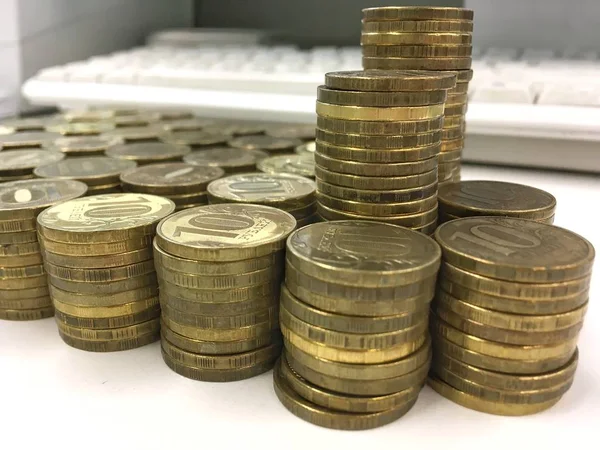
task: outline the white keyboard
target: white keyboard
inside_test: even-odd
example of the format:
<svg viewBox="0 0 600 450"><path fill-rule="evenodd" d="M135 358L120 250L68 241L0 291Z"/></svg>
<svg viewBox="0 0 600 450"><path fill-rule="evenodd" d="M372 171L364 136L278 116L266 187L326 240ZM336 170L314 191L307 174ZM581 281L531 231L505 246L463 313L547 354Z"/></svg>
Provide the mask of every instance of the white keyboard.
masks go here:
<svg viewBox="0 0 600 450"><path fill-rule="evenodd" d="M170 107L192 109L200 116L308 123L315 122L315 98L317 85L323 84L324 72L339 70L358 70L361 66L361 47L323 47L303 50L290 46L241 45L237 44L192 46L188 35L184 45L178 45L177 40L149 39L150 45L42 70L23 85L23 93L32 103L79 109L91 106L111 106ZM523 165L600 172L600 55L594 51L571 51L559 53L547 50L490 48L474 50L474 78L469 87L468 138L464 160L478 162Z"/></svg>

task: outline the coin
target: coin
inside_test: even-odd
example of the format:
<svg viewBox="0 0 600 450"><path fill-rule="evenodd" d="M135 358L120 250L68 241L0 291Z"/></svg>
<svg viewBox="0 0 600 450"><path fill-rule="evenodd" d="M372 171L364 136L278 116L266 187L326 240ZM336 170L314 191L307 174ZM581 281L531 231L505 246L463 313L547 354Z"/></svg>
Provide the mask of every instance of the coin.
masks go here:
<svg viewBox="0 0 600 450"><path fill-rule="evenodd" d="M160 323L159 319L153 319L138 324L124 327L109 329L89 329L68 325L60 320L56 320L59 331L66 335L74 338L95 341L115 340L133 338L155 333L159 331L160 327Z"/></svg>
<svg viewBox="0 0 600 450"><path fill-rule="evenodd" d="M219 304L220 303L233 303L247 301L251 301L254 299L261 299L265 297L269 297L274 298L278 297L280 288L279 283L272 282L254 286L235 289L212 291L214 290L190 289L172 284L164 280L161 280L161 291L167 295L183 299L188 301Z"/></svg>
<svg viewBox="0 0 600 450"><path fill-rule="evenodd" d="M446 91L442 90L434 91L412 92L375 92L353 91L346 91L331 89L325 86L319 86L317 92L317 99L322 102L331 104L353 106L382 107L419 106L444 103L446 99Z"/></svg>
<svg viewBox="0 0 600 450"><path fill-rule="evenodd" d="M44 267L43 265L37 264L38 265L33 265L21 267L0 267L0 279L8 280L9 279L18 279L34 277L38 277L45 274Z"/></svg>
<svg viewBox="0 0 600 450"><path fill-rule="evenodd" d="M299 139L305 141L314 140L315 129L314 125L294 124L280 124L267 127L265 134L272 137L286 139Z"/></svg>
<svg viewBox="0 0 600 450"><path fill-rule="evenodd" d="M316 150L316 142L314 141L310 141L312 142L307 142L297 147L296 146L295 153L302 155L305 154L314 155Z"/></svg>
<svg viewBox="0 0 600 450"><path fill-rule="evenodd" d="M106 150L106 155L113 158L129 160L134 161L141 165L158 162L181 161L184 156L192 151L189 146L183 145L179 145L155 142L147 142L145 143L132 143L114 146Z"/></svg>
<svg viewBox="0 0 600 450"><path fill-rule="evenodd" d="M123 140L118 137L100 136L87 136L83 137L63 137L55 140L50 143L44 144L44 148L53 151L58 151L64 153L70 157L81 156L95 156L104 155L105 151L109 148L116 145L122 144Z"/></svg>
<svg viewBox="0 0 600 450"><path fill-rule="evenodd" d="M220 303L206 303L190 301L161 293L160 298L160 302L170 308L177 311L181 314L189 314L193 316L226 316L241 315L259 312L275 305L277 299L270 297L257 298L242 302Z"/></svg>
<svg viewBox="0 0 600 450"><path fill-rule="evenodd" d="M52 301L49 295L46 295L41 297L27 298L8 299L3 296L0 300L0 309L9 310L25 310L40 309L45 308L52 307ZM43 288L36 288L38 289L44 289Z"/></svg>
<svg viewBox="0 0 600 450"><path fill-rule="evenodd" d="M47 123L48 119L47 117L26 117L24 118L17 118L7 119L0 122L0 129L6 130L0 134L12 134L33 131L44 131ZM2 148L1 144L0 148Z"/></svg>
<svg viewBox="0 0 600 450"><path fill-rule="evenodd" d="M87 196L122 193L123 191L120 183L116 183L118 184L101 185L88 188Z"/></svg>
<svg viewBox="0 0 600 450"><path fill-rule="evenodd" d="M35 229L30 231L26 231L5 233L0 233L0 245L6 245L27 243L36 242L37 240L37 235Z"/></svg>
<svg viewBox="0 0 600 450"><path fill-rule="evenodd" d="M5 135L0 135L0 149L4 150L11 149L17 150L21 149L38 148L56 139L61 137L61 134L42 131L28 131ZM7 152L3 152L3 164L6 157Z"/></svg>
<svg viewBox="0 0 600 450"><path fill-rule="evenodd" d="M116 241L108 243L96 243L92 244L84 243L71 243L55 241L45 238L39 228L38 235L44 251L56 253L64 256L79 257L111 256L120 254L149 248L152 244L153 235L150 234L143 236L122 241Z"/></svg>
<svg viewBox="0 0 600 450"><path fill-rule="evenodd" d="M431 158L419 161L400 163L364 163L331 158L320 153L316 153L314 156L316 164L330 171L335 172L363 176L389 176L394 177L411 175L428 172L436 169L438 165L437 158Z"/></svg>
<svg viewBox="0 0 600 450"><path fill-rule="evenodd" d="M264 284L268 282L281 271L280 267L271 266L263 269L234 276L228 275L208 275L188 274L170 270L164 267L159 267L157 271L161 279L168 282L181 287L193 289L208 289L213 290L234 289Z"/></svg>
<svg viewBox="0 0 600 450"><path fill-rule="evenodd" d="M111 294L89 294L78 292L70 292L50 284L48 287L53 301L84 308L96 308L100 307L105 308L115 307L124 308L124 305L135 303L158 297L158 287L155 282L155 278L147 277L148 282L145 286L143 284L136 288L135 286L128 290Z"/></svg>
<svg viewBox="0 0 600 450"><path fill-rule="evenodd" d="M158 221L172 213L174 209L174 203L166 198L145 194L107 194L73 200L48 209L38 216L38 223L42 230L41 234L46 238L55 241L67 243L110 243L116 241L142 237L153 232Z"/></svg>
<svg viewBox="0 0 600 450"><path fill-rule="evenodd" d="M152 259L124 266L109 268L88 269L72 268L68 268L54 265L46 261L45 267L47 272L51 275L55 277L67 280L85 282L109 282L121 280L144 275L154 272L154 263Z"/></svg>
<svg viewBox="0 0 600 450"><path fill-rule="evenodd" d="M338 186L347 187L356 189L375 190L396 190L426 186L437 181L437 170L433 170L428 172L418 174L395 177L370 177L345 174L334 172L317 165L315 168L316 177L322 181Z"/></svg>
<svg viewBox="0 0 600 450"><path fill-rule="evenodd" d="M117 318L128 315L137 314L149 310L154 310L159 304L158 297L151 297L138 301L116 305L108 306L84 306L67 303L60 301L57 296L53 296L53 301L55 308L63 314L81 319L89 318L93 319L108 318Z"/></svg>
<svg viewBox="0 0 600 450"><path fill-rule="evenodd" d="M432 132L440 129L444 121L444 118L437 118L419 121L405 121L393 122L371 121L361 121L337 119L319 116L317 116L317 128L327 131L340 134L389 135L418 134Z"/></svg>
<svg viewBox="0 0 600 450"><path fill-rule="evenodd" d="M413 162L436 157L440 151L440 143L436 143L430 146L404 149L371 149L337 146L320 141L316 141L316 152L322 155L341 160L371 163L390 163Z"/></svg>
<svg viewBox="0 0 600 450"><path fill-rule="evenodd" d="M110 294L117 294L145 287L156 282L156 275L153 273L132 278L110 282L81 282L61 279L48 274L48 281L55 287L61 290L73 293L90 294L96 296L102 296Z"/></svg>
<svg viewBox="0 0 600 450"><path fill-rule="evenodd" d="M103 133L103 137L115 137L120 139L126 143L149 142L157 141L161 133L160 129L157 127L150 127L144 126L142 127L123 127L114 129L114 130Z"/></svg>
<svg viewBox="0 0 600 450"><path fill-rule="evenodd" d="M267 206L235 204L221 204L195 208L179 212L162 221L157 228L157 245L169 253L178 257L208 261L233 261L263 256L282 249L286 238L296 226L296 221L290 214Z"/></svg>
<svg viewBox="0 0 600 450"><path fill-rule="evenodd" d="M203 129L214 124L213 120L191 117L186 117L168 121L169 122L158 124L164 131L172 132L189 131L198 131Z"/></svg>
<svg viewBox="0 0 600 450"><path fill-rule="evenodd" d="M166 121L176 121L180 120L193 119L194 117L192 112L186 110L168 109L154 109L147 111L151 114L155 116L157 120Z"/></svg>
<svg viewBox="0 0 600 450"><path fill-rule="evenodd" d="M29 266L38 264L42 264L42 257L41 253L35 253L33 254L17 256L0 256L0 268L4 268L19 267Z"/></svg>
<svg viewBox="0 0 600 450"><path fill-rule="evenodd" d="M54 315L54 309L51 305L46 307L33 309L24 310L4 309L0 309L0 319L6 320L21 321L38 320L51 317Z"/></svg>
<svg viewBox="0 0 600 450"><path fill-rule="evenodd" d="M451 128L449 129L443 129L441 133L441 136L442 140L448 140L463 139L464 137L464 133L462 129L463 128Z"/></svg>
<svg viewBox="0 0 600 450"><path fill-rule="evenodd" d="M56 321L69 326L85 328L92 330L97 330L116 329L140 324L160 317L160 306L156 305L142 311L121 316L98 318L93 318L74 316L65 314L58 309L55 310L55 315Z"/></svg>
<svg viewBox="0 0 600 450"><path fill-rule="evenodd" d="M362 64L365 69L400 70L406 69L419 70L441 70L441 71L470 69L472 62L472 57L457 57L453 58L441 57L414 58L382 57L371 57L363 56L362 60ZM381 36L392 36L392 34L386 34ZM367 34L362 35L367 37L371 35Z"/></svg>
<svg viewBox="0 0 600 450"><path fill-rule="evenodd" d="M262 322L254 325L242 327L225 329L225 328L216 329L200 328L193 326L180 324L172 319L163 312L162 319L165 324L174 332L192 339L222 342L223 341L229 341L253 339L261 335L269 333L279 327L276 317L272 320Z"/></svg>
<svg viewBox="0 0 600 450"><path fill-rule="evenodd" d="M264 134L266 127L265 123L260 123L248 121L237 121L235 122L228 122L218 123L208 128L207 131L222 133L231 136L251 136Z"/></svg>
<svg viewBox="0 0 600 450"><path fill-rule="evenodd" d="M377 136L350 134L339 134L317 129L316 134L318 142L323 142L337 146L370 149L411 149L421 147L428 147L439 143L441 138L441 133L437 132L415 135L387 136Z"/></svg>
<svg viewBox="0 0 600 450"><path fill-rule="evenodd" d="M12 220L0 221L0 233L12 233L26 231L32 231L36 229L36 222L35 218L28 218L30 219L16 220Z"/></svg>
<svg viewBox="0 0 600 450"><path fill-rule="evenodd" d="M42 178L65 179L71 179L78 180L93 186L108 184L113 180L117 181L120 173L136 166L134 161L117 160L107 157L97 156L95 157L84 157L68 159L39 167L34 170L34 174L38 177Z"/></svg>
<svg viewBox="0 0 600 450"><path fill-rule="evenodd" d="M59 161L64 159L65 155L61 153L44 150L37 150L34 149L26 151L15 150L11 151L3 151L0 163L0 176L14 176L31 174L35 168L41 166Z"/></svg>
<svg viewBox="0 0 600 450"><path fill-rule="evenodd" d="M426 212L430 211L437 206L437 198L434 196L424 199L410 202L394 203L380 203L362 202L351 200L341 199L319 192L317 195L317 199L321 205L341 211L345 211L358 214L380 216L407 215Z"/></svg>
<svg viewBox="0 0 600 450"><path fill-rule="evenodd" d="M462 20L447 20L443 21L437 20L404 20L402 21L364 21L362 24L362 32L377 32L381 33L398 32L473 32L473 22Z"/></svg>
<svg viewBox="0 0 600 450"><path fill-rule="evenodd" d="M458 128L462 128L466 124L464 116L465 115L459 114L454 116L445 115L443 121L443 127L444 129L456 127Z"/></svg>
<svg viewBox="0 0 600 450"><path fill-rule="evenodd" d="M229 141L228 144L232 147L247 150L262 150L268 153L280 153L293 152L295 148L302 144L302 141L298 139L278 138L267 136L247 136L241 137Z"/></svg>
<svg viewBox="0 0 600 450"><path fill-rule="evenodd" d="M0 244L0 257L8 258L19 257L26 255L39 254L40 248L38 242L30 242L32 243L16 244Z"/></svg>
<svg viewBox="0 0 600 450"><path fill-rule="evenodd" d="M330 221L347 220L357 220L378 221L410 228L419 228L424 227L437 220L437 206L433 209L424 212L411 214L393 215L377 216L375 215L363 214L335 209L319 202L317 205L317 211L320 216Z"/></svg>
<svg viewBox="0 0 600 450"><path fill-rule="evenodd" d="M435 238L442 247L445 260L454 266L486 276L512 281L535 282L564 281L586 276L591 270L595 254L592 244L580 236L567 230L554 226L522 219L493 217L456 219L441 225L436 232Z"/></svg>
<svg viewBox="0 0 600 450"><path fill-rule="evenodd" d="M269 157L258 162L257 168L263 172L271 174L287 173L299 175L310 178L314 178L314 156L306 154L307 155L296 155L286 155Z"/></svg>
<svg viewBox="0 0 600 450"><path fill-rule="evenodd" d="M385 58L389 57L400 58L417 58L444 57L448 58L465 57L470 57L472 54L472 45L364 45L361 47L363 57L374 57ZM383 23L363 23L363 29L367 25L372 28L370 25L383 25ZM456 93L456 87L447 91L449 95L450 92ZM436 23L441 24L444 22L437 22Z"/></svg>
<svg viewBox="0 0 600 450"><path fill-rule="evenodd" d="M160 333L157 331L133 337L119 339L99 340L92 340L81 338L79 338L65 334L59 327L59 334L62 340L69 346L82 350L94 352L109 352L129 350L132 349L147 345L160 339Z"/></svg>
<svg viewBox="0 0 600 450"><path fill-rule="evenodd" d="M55 123L51 123L46 126L47 131L66 136L92 136L101 134L116 129L114 123L108 122L99 122L80 123L76 122L74 123L58 121Z"/></svg>
<svg viewBox="0 0 600 450"><path fill-rule="evenodd" d="M419 21L424 20L447 21L472 21L474 16L473 10L462 8L449 7L397 6L389 7L377 7L367 8L362 10L362 18L363 22L378 21L399 21L412 20Z"/></svg>
<svg viewBox="0 0 600 450"><path fill-rule="evenodd" d="M257 162L268 157L268 153L258 150L247 150L225 147L216 147L194 152L183 157L183 162L196 166L221 168L226 173L253 172L256 168Z"/></svg>
<svg viewBox="0 0 600 450"><path fill-rule="evenodd" d="M472 33L431 32L427 33L409 32L392 32L388 33L370 32L372 33L363 32L361 35L361 45L466 45L472 43Z"/></svg>
<svg viewBox="0 0 600 450"><path fill-rule="evenodd" d="M366 70L362 71L344 71L325 73L325 84L328 88L352 91L376 91L380 92L397 91L414 91L412 92L446 90L455 86L456 81L454 75L450 73L443 73L415 71L389 71Z"/></svg>
<svg viewBox="0 0 600 450"><path fill-rule="evenodd" d="M444 110L443 104L423 106L407 107L390 107L386 108L336 105L317 101L316 110L317 114L323 116L337 119L352 120L383 121L404 121L430 119L438 117L443 114Z"/></svg>
<svg viewBox="0 0 600 450"><path fill-rule="evenodd" d="M220 130L218 131L211 131L206 130L202 131L176 131L168 133L162 133L160 136L162 141L168 144L191 147L192 149L197 148L221 145L225 145L230 138L231 140L231 135Z"/></svg>

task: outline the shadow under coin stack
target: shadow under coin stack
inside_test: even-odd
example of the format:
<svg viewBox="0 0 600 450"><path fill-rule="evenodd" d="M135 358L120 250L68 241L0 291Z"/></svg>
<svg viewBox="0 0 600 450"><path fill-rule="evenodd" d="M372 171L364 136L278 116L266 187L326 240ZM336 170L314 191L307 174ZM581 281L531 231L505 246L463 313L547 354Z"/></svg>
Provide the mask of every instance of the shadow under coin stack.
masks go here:
<svg viewBox="0 0 600 450"><path fill-rule="evenodd" d="M501 216L527 219L549 224L553 224L556 205L556 200L554 196L547 192L530 186L505 182L481 180L472 180L446 184L438 190L439 222L442 223L463 217L482 216Z"/></svg>
<svg viewBox="0 0 600 450"><path fill-rule="evenodd" d="M212 182L208 187L209 204L232 203L257 204L274 207L290 213L297 220L297 227L301 227L317 221L315 192L316 188L315 182L299 175L287 174L274 174L251 173L245 174L232 175Z"/></svg>
<svg viewBox="0 0 600 450"><path fill-rule="evenodd" d="M451 73L408 71L378 71L335 72L324 75L326 86L318 87L317 115L316 168L318 212L324 220L358 219L379 221L403 226L428 234L434 233L437 221L437 170L446 90L455 86L455 75Z"/></svg>
<svg viewBox="0 0 600 450"><path fill-rule="evenodd" d="M314 154L305 154L303 155L297 154L285 155L273 156L258 162L257 166L260 171L271 174L289 173L298 175L313 179L315 178L315 163Z"/></svg>
<svg viewBox="0 0 600 450"><path fill-rule="evenodd" d="M86 191L86 185L77 181L57 180L28 180L0 184L0 319L13 320L32 320L50 317L54 314L40 248L36 231L36 217L44 209L55 204L82 196Z"/></svg>
<svg viewBox="0 0 600 450"><path fill-rule="evenodd" d="M247 150L225 147L218 147L192 152L191 154L184 156L183 161L188 164L203 167L214 167L222 169L227 174L254 172L257 170L257 163L262 160L269 157L268 153L257 150Z"/></svg>
<svg viewBox="0 0 600 450"><path fill-rule="evenodd" d="M457 85L449 90L444 112L445 116L438 170L440 183L460 181L460 169L462 150L464 146L465 116L467 108L467 98L468 84L474 75L471 69L473 18L473 11L464 8L434 7L381 7L363 9L361 45L363 57L363 65L364 69L454 71L457 75Z"/></svg>
<svg viewBox="0 0 600 450"><path fill-rule="evenodd" d="M28 149L26 150L18 150L2 151L0 159L0 183L21 180L25 180L35 178L34 169L40 166L49 164L63 160L66 156L59 152L36 149Z"/></svg>
<svg viewBox="0 0 600 450"><path fill-rule="evenodd" d="M443 396L467 408L498 415L524 415L540 412L556 404L572 384L578 360L577 340L586 313L594 254L593 246L585 239L565 229L524 219L493 217L473 217L446 222L437 229L435 237L442 248L443 260L436 299L433 305L431 322L434 352L430 385Z"/></svg>
<svg viewBox="0 0 600 450"><path fill-rule="evenodd" d="M195 380L221 382L241 380L266 372L272 367L281 350L281 338L278 328L278 309L280 285L283 277L283 255L286 239L296 225L294 218L285 212L267 206L231 204L203 206L179 212L162 221L158 227L154 247L156 266L159 278L162 313L162 353L165 363L176 373Z"/></svg>
<svg viewBox="0 0 600 450"><path fill-rule="evenodd" d="M70 158L54 163L38 167L34 171L34 175L40 178L65 179L71 179L80 181L84 183L88 186L87 196L102 194L117 193L121 192L121 186L119 177L122 172L136 167L136 163L132 161L121 160L100 156L88 157Z"/></svg>
<svg viewBox="0 0 600 450"><path fill-rule="evenodd" d="M187 146L155 142L145 142L141 143L135 143L119 145L114 146L106 150L105 154L110 157L116 159L134 161L140 166L155 163L175 162L182 161L183 157L191 152L191 148Z"/></svg>
<svg viewBox="0 0 600 450"><path fill-rule="evenodd" d="M64 342L73 347L87 351L104 352L125 350L145 345L158 340L160 325L160 308L158 298L158 287L151 246L157 223L175 210L171 200L151 195L135 194L105 194L69 201L48 209L38 216L38 231L43 251L44 264L48 275L59 333Z"/></svg>
<svg viewBox="0 0 600 450"><path fill-rule="evenodd" d="M166 163L164 164L153 164L129 170L121 175L121 180L124 191L160 195L170 199L175 203L177 211L184 209L207 204L207 186L213 181L224 175L224 171L217 167L201 167L183 163Z"/></svg>
<svg viewBox="0 0 600 450"><path fill-rule="evenodd" d="M441 254L439 247L431 238L402 227L367 221L341 221L314 224L295 231L287 241L285 284L282 288L280 324L284 338L285 352L274 374L275 391L283 405L298 417L321 426L340 429L367 429L390 423L405 414L415 403L429 371L431 358L431 344L428 332L429 305L434 295Z"/></svg>

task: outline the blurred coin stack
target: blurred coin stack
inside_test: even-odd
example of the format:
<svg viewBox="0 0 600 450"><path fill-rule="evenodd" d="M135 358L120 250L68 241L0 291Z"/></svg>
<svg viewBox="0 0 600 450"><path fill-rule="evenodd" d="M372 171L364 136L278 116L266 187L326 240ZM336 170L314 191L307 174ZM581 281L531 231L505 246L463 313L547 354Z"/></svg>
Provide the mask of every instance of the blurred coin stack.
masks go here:
<svg viewBox="0 0 600 450"><path fill-rule="evenodd" d="M21 180L25 180L35 178L34 172L35 168L63 160L66 156L59 152L37 149L1 151L0 159L0 183Z"/></svg>
<svg viewBox="0 0 600 450"><path fill-rule="evenodd" d="M213 181L223 176L225 171L217 167L203 167L182 163L166 163L162 164L153 164L128 170L121 175L121 181L124 191L160 195L174 201L177 210L184 209L207 204L207 186Z"/></svg>
<svg viewBox="0 0 600 450"><path fill-rule="evenodd" d="M297 224L292 216L274 208L257 205L226 204L197 207L176 213L159 224L154 245L155 259L160 287L160 299L162 310L162 353L165 363L176 373L192 379L204 381L234 381L251 377L269 370L280 355L281 347L278 318L280 284L283 278L283 253L286 239Z"/></svg>
<svg viewBox="0 0 600 450"><path fill-rule="evenodd" d="M457 85L449 90L444 112L445 116L439 160L439 184L460 180L460 163L464 139L468 84L474 74L471 68L473 17L473 11L462 8L440 7L379 7L363 9L361 42L363 57L363 65L364 69L454 71L457 75Z"/></svg>
<svg viewBox="0 0 600 450"><path fill-rule="evenodd" d="M428 332L429 305L434 295L441 254L439 247L431 238L402 227L367 221L340 221L314 224L293 232L287 243L285 284L282 288L280 324L284 339L285 351L274 375L275 392L285 407L300 418L324 427L344 429L365 429L383 425L399 418L413 406L430 369L431 344Z"/></svg>
<svg viewBox="0 0 600 450"><path fill-rule="evenodd" d="M333 72L325 75L325 86L318 87L315 169L317 184L318 213L327 220L359 219L379 221L404 226L430 235L435 229L437 218L437 201L438 155L440 148L446 90L455 86L455 74L448 72L366 70L357 72Z"/></svg>
<svg viewBox="0 0 600 450"><path fill-rule="evenodd" d="M472 217L447 222L438 228L434 237L442 247L443 259L436 298L433 305L431 326L434 352L430 384L441 395L465 407L492 414L509 415L533 414L553 406L571 386L578 361L577 340L586 313L594 254L593 246L585 239L567 230L550 225L523 219L495 217Z"/></svg>
<svg viewBox="0 0 600 450"><path fill-rule="evenodd" d="M159 221L174 211L175 205L169 200L158 196L139 194L104 194L66 202L47 209L38 216L38 231L53 304L59 333L65 343L79 349L98 352L126 350L148 344L159 339L160 309L158 298L158 287L151 246L156 227Z"/></svg>
<svg viewBox="0 0 600 450"><path fill-rule="evenodd" d="M209 204L229 203L256 204L274 207L287 212L297 220L297 227L301 227L317 221L316 204L316 185L313 181L299 175L287 174L275 174L250 173L246 174L237 174L222 178L211 183L208 187Z"/></svg>
<svg viewBox="0 0 600 450"><path fill-rule="evenodd" d="M34 175L40 178L63 179L69 179L81 181L88 186L87 196L102 194L115 193L121 192L121 185L119 177L122 172L136 167L136 163L132 161L120 160L102 156L70 158L38 167L34 171Z"/></svg>
<svg viewBox="0 0 600 450"><path fill-rule="evenodd" d="M285 173L294 174L314 179L315 175L315 163L314 154L294 154L292 155L285 155L273 156L265 159L258 162L257 166L260 171L271 174L276 174Z"/></svg>
<svg viewBox="0 0 600 450"><path fill-rule="evenodd" d="M27 180L0 184L0 319L15 320L32 320L50 317L54 314L36 231L36 217L44 209L57 203L73 199L85 195L86 185L77 181L57 180Z"/></svg>
<svg viewBox="0 0 600 450"><path fill-rule="evenodd" d="M183 157L183 161L188 164L203 167L213 167L222 169L226 174L253 172L257 171L257 163L262 160L269 157L268 153L258 150L247 150L225 147L212 147L205 150L196 151Z"/></svg>
<svg viewBox="0 0 600 450"><path fill-rule="evenodd" d="M505 182L482 180L470 180L451 183L442 186L438 191L439 223L445 222L463 217L480 216L502 216L528 219L549 224L553 224L556 205L556 198L550 193L530 186Z"/></svg>

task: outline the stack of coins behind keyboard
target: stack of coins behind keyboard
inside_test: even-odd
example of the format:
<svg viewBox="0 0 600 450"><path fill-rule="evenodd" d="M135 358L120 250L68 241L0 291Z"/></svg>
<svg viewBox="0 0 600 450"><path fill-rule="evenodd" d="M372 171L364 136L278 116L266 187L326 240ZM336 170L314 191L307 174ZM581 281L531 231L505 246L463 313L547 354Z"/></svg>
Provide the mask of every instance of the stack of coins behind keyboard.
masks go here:
<svg viewBox="0 0 600 450"><path fill-rule="evenodd" d="M428 317L429 305L434 295L436 278L441 258L440 248L433 239L403 227L368 221L337 221L310 225L292 233L287 243L285 284L282 288L280 324L284 338L285 352L274 375L275 390L283 405L300 418L325 427L345 429L364 429L383 425L397 419L412 407L427 376L431 358L431 347L428 331Z"/></svg>
<svg viewBox="0 0 600 450"><path fill-rule="evenodd" d="M556 205L556 198L548 192L529 186L505 182L481 180L471 180L445 184L438 190L439 222L441 223L463 217L478 216L501 216L521 218L552 224L554 220Z"/></svg>
<svg viewBox="0 0 600 450"><path fill-rule="evenodd" d="M354 219L375 220L404 226L430 234L434 231L437 220L437 156L440 150L444 105L446 90L455 86L455 75L451 73L367 70L356 72L333 72L325 75L326 86L318 87L317 115L316 168L318 211L321 217L327 220Z"/></svg>
<svg viewBox="0 0 600 450"><path fill-rule="evenodd" d="M161 197L141 194L105 194L68 201L47 209L38 216L38 231L50 287L50 294L54 305L59 334L67 344L79 349L100 352L124 350L144 345L159 339L160 315L158 288L151 246L157 223L176 209L172 201Z"/></svg>
<svg viewBox="0 0 600 450"><path fill-rule="evenodd" d="M121 192L121 185L119 177L122 172L136 167L136 163L132 161L118 160L112 158L100 156L88 157L70 158L54 163L38 167L34 171L34 175L40 178L65 179L71 179L80 181L86 184L88 187L87 195L95 195Z"/></svg>
<svg viewBox="0 0 600 450"><path fill-rule="evenodd" d="M120 176L124 191L160 195L170 199L174 202L177 210L208 204L206 188L213 181L223 176L225 171L217 167L203 167L182 163L166 163L162 164L153 164L129 170Z"/></svg>
<svg viewBox="0 0 600 450"><path fill-rule="evenodd" d="M434 237L442 247L443 261L437 294L432 311L432 326L434 353L430 383L440 394L466 407L485 412L504 415L521 415L537 413L554 405L571 386L578 361L577 341L587 307L594 249L587 240L567 230L550 225L523 219L492 217L471 217L447 222L438 228Z"/></svg>
<svg viewBox="0 0 600 450"><path fill-rule="evenodd" d="M317 221L315 196L316 190L315 182L298 175L286 174L274 174L251 173L245 174L232 175L212 182L208 187L209 204L228 203L251 203L274 207L288 212L296 219L298 228Z"/></svg>
<svg viewBox="0 0 600 450"><path fill-rule="evenodd" d="M471 68L473 17L473 11L461 8L427 7L381 7L363 9L361 46L363 55L363 67L367 69L424 70L455 71L457 75L457 85L449 90L445 110L445 118L442 139L439 170L439 184L460 180L460 162L464 141L465 119L468 84L473 75Z"/></svg>
<svg viewBox="0 0 600 450"><path fill-rule="evenodd" d="M49 294L48 287L36 230L36 217L45 208L60 202L69 200L85 195L86 185L77 181L57 180L27 180L0 184L0 318L10 320L31 320L51 317L54 312Z"/></svg>
<svg viewBox="0 0 600 450"><path fill-rule="evenodd" d="M156 267L159 278L162 313L162 353L164 361L172 370L185 377L203 381L233 381L252 377L270 369L281 352L281 338L278 328L278 307L280 286L283 276L283 255L285 240L297 224L290 214L271 207L256 205L224 204L198 207L176 213L159 224L154 245Z"/></svg>

